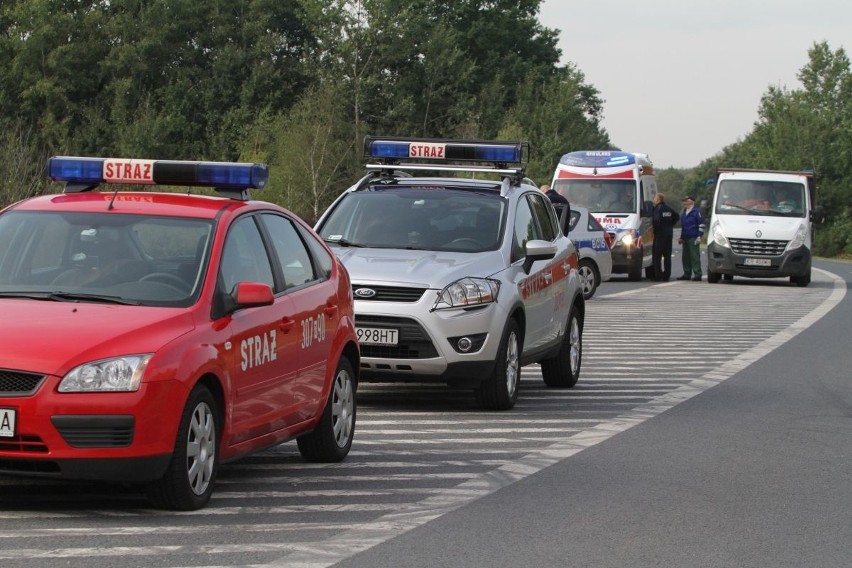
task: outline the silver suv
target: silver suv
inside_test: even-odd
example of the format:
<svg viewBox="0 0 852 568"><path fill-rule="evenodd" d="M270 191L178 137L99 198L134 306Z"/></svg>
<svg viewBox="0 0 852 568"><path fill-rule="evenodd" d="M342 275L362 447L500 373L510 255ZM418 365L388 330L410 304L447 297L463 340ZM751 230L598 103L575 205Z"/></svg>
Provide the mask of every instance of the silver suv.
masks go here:
<svg viewBox="0 0 852 568"><path fill-rule="evenodd" d="M368 174L337 198L319 220L315 228L343 262L351 276L355 306L355 320L361 348L361 381L436 381L474 390L482 407L490 409L509 409L516 403L522 366L540 362L545 383L553 387L573 387L579 379L585 304L578 276L578 254L573 242L562 233L552 204L523 174L528 145L521 142L490 142L366 137L364 150Z"/></svg>

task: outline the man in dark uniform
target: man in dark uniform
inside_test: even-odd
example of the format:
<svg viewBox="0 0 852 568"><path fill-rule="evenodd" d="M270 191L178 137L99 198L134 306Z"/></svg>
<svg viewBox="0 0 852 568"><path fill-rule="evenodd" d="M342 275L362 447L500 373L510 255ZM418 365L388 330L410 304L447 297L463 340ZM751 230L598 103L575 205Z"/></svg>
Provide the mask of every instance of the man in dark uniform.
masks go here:
<svg viewBox="0 0 852 568"><path fill-rule="evenodd" d="M568 200L562 195L552 189L550 185L544 185L539 188L547 196L551 203L558 204L569 204Z"/></svg>
<svg viewBox="0 0 852 568"><path fill-rule="evenodd" d="M661 193L657 193L654 198L654 205L652 219L652 224L654 233L653 250L653 261L655 280L660 281L669 281L671 276L671 263L673 228L680 218L679 214L665 203L665 196Z"/></svg>

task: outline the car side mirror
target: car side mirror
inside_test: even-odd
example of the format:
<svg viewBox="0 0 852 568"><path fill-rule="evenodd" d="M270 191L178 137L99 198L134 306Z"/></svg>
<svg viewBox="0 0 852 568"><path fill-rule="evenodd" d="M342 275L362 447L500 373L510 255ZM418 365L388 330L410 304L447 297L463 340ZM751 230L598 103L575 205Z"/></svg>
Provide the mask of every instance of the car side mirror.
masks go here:
<svg viewBox="0 0 852 568"><path fill-rule="evenodd" d="M653 214L653 201L643 201L642 208L640 212L640 217L651 217Z"/></svg>
<svg viewBox="0 0 852 568"><path fill-rule="evenodd" d="M542 240L531 240L526 243L526 255L523 267L525 273L529 275L533 263L539 260L547 260L555 257L557 250L556 244Z"/></svg>
<svg viewBox="0 0 852 568"><path fill-rule="evenodd" d="M821 205L817 205L810 213L811 220L815 223L820 224L824 222L826 216L824 207Z"/></svg>

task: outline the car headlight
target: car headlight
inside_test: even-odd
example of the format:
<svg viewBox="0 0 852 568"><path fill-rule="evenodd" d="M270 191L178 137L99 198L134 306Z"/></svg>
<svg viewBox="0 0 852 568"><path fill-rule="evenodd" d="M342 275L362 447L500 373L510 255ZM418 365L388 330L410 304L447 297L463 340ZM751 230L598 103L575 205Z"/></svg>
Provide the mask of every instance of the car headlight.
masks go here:
<svg viewBox="0 0 852 568"><path fill-rule="evenodd" d="M76 392L134 392L139 389L144 371L152 355L146 354L119 357L90 362L76 367L63 377L58 388L59 392L67 393Z"/></svg>
<svg viewBox="0 0 852 568"><path fill-rule="evenodd" d="M618 241L625 246L631 246L634 242L634 236L632 231L626 231L619 236Z"/></svg>
<svg viewBox="0 0 852 568"><path fill-rule="evenodd" d="M712 238L718 245L723 247L730 248L730 244L726 236L724 235L720 225L718 222L713 224L711 228L711 234Z"/></svg>
<svg viewBox="0 0 852 568"><path fill-rule="evenodd" d="M486 278L466 277L449 284L439 294L433 310L468 307L495 302L499 293L500 283L496 280Z"/></svg>
<svg viewBox="0 0 852 568"><path fill-rule="evenodd" d="M800 224L793 239L789 242L786 248L786 251L790 251L798 248L804 245L807 235L807 229L804 224Z"/></svg>

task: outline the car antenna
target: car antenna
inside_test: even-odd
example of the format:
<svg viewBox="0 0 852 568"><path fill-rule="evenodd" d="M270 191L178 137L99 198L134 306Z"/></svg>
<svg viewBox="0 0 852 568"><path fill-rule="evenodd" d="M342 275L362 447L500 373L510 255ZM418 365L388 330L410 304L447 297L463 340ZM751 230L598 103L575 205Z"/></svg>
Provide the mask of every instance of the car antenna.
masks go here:
<svg viewBox="0 0 852 568"><path fill-rule="evenodd" d="M116 187L113 192L113 194L108 205L108 210L113 210L114 208L114 202L116 198L118 191L118 187Z"/></svg>

